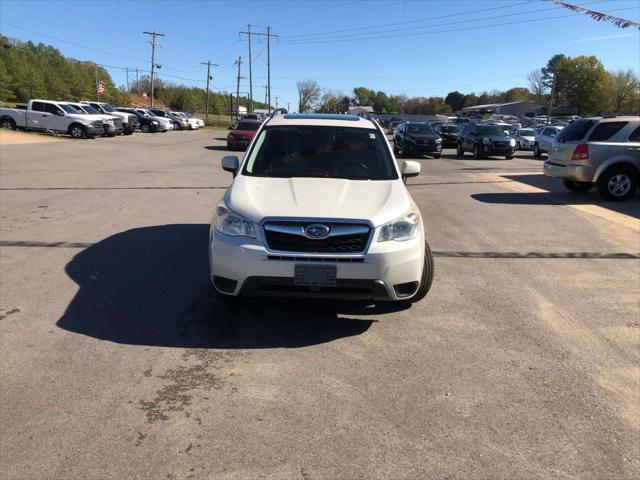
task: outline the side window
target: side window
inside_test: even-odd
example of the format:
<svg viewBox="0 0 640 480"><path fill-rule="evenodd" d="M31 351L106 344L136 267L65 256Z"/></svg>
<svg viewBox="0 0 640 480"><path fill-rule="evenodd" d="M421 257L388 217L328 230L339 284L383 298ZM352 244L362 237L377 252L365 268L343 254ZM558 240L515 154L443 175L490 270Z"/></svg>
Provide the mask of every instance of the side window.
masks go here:
<svg viewBox="0 0 640 480"><path fill-rule="evenodd" d="M45 108L45 112L53 114L60 114L62 111L59 107L55 105L50 103L46 103L45 105L44 103Z"/></svg>
<svg viewBox="0 0 640 480"><path fill-rule="evenodd" d="M100 106L101 105L95 104L97 103L94 103L90 104L91 106L100 112L102 112L102 110Z"/></svg>
<svg viewBox="0 0 640 480"><path fill-rule="evenodd" d="M552 129L547 128L542 131L541 135L548 136L552 134L550 133L554 130Z"/></svg>
<svg viewBox="0 0 640 480"><path fill-rule="evenodd" d="M587 141L607 141L617 133L629 123L627 122L602 122L596 126L590 135Z"/></svg>
<svg viewBox="0 0 640 480"><path fill-rule="evenodd" d="M640 126L638 126L629 136L629 141L632 142L640 142Z"/></svg>
<svg viewBox="0 0 640 480"><path fill-rule="evenodd" d="M41 102L33 102L32 105L32 110L44 112L45 110L45 104Z"/></svg>

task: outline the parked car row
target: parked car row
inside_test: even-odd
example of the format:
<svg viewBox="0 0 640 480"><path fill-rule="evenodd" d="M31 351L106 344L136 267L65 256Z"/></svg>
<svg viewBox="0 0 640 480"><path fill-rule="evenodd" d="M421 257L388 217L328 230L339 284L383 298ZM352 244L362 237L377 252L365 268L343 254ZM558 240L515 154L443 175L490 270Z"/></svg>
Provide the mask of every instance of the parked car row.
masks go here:
<svg viewBox="0 0 640 480"><path fill-rule="evenodd" d="M161 132L170 130L197 129L204 126L204 122L183 112L144 109L140 108L117 108L107 103L88 101L58 101L33 99L25 106L11 107L0 107L0 127L10 129L18 129L68 134L74 138L82 138L102 136L130 135L139 129L142 133Z"/></svg>

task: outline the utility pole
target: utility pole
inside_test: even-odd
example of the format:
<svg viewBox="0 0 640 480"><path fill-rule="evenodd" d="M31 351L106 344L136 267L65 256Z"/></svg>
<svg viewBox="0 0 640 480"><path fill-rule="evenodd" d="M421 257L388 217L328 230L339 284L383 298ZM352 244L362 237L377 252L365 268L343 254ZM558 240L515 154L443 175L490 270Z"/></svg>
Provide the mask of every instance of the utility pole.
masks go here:
<svg viewBox="0 0 640 480"><path fill-rule="evenodd" d="M287 102L287 113L290 113L290 104L291 103Z"/></svg>
<svg viewBox="0 0 640 480"><path fill-rule="evenodd" d="M268 87L267 85L263 85L263 86L265 89L265 97L264 102L266 106L267 104L268 91ZM270 107L268 107L269 109L269 113L270 111Z"/></svg>
<svg viewBox="0 0 640 480"><path fill-rule="evenodd" d="M136 68L136 93L140 94L139 87L139 83L138 68Z"/></svg>
<svg viewBox="0 0 640 480"><path fill-rule="evenodd" d="M550 124L551 112L553 101L553 97L555 89L556 82L557 72L555 72L553 78L552 87L549 99L548 113L547 116L547 124Z"/></svg>
<svg viewBox="0 0 640 480"><path fill-rule="evenodd" d="M249 99L250 111L253 111L253 97L252 74L252 58L251 25L247 25L247 32L239 32L239 34L246 34L248 39L249 71Z"/></svg>
<svg viewBox="0 0 640 480"><path fill-rule="evenodd" d="M235 66L236 64L238 68L237 75L237 81L236 102L236 120L240 119L239 118L239 93L240 81L241 77L240 74L241 70L242 58L240 55L237 60L234 63Z"/></svg>
<svg viewBox="0 0 640 480"><path fill-rule="evenodd" d="M212 64L210 60L207 60L209 61L205 63L201 62L202 65L207 65L207 70L206 91L206 111L205 115L206 119L205 122L208 123L209 103L209 83L212 78L210 74L210 70L211 66L220 66L216 64Z"/></svg>
<svg viewBox="0 0 640 480"><path fill-rule="evenodd" d="M271 62L270 61L270 41L271 37L278 37L278 35L271 34L269 25L266 28L268 33L251 32L249 24L247 32L238 32L241 34L245 34L249 36L249 48L250 82L250 96L252 101L252 90L251 67L251 35L263 36L267 36L267 85L267 95L265 101L268 105L268 110L271 114L271 94L270 71Z"/></svg>
<svg viewBox="0 0 640 480"><path fill-rule="evenodd" d="M275 98L275 107L277 110L278 106L278 101L279 97L277 95Z"/></svg>
<svg viewBox="0 0 640 480"><path fill-rule="evenodd" d="M156 37L161 36L167 36L164 34L155 32L155 30L152 32L143 31L143 34L151 35L152 39L150 43L152 47L151 66L151 76L150 78L151 88L150 103L152 109L154 105L154 70L156 66L155 61L155 49L158 44L156 38Z"/></svg>
<svg viewBox="0 0 640 480"><path fill-rule="evenodd" d="M128 67L125 67L126 74L126 78L127 92L129 92L129 76Z"/></svg>

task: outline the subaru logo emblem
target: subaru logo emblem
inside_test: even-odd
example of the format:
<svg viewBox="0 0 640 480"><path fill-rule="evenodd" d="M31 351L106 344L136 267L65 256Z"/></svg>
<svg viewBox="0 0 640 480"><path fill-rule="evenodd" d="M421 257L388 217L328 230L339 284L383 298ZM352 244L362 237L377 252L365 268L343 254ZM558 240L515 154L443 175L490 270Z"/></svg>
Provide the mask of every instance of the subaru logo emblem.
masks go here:
<svg viewBox="0 0 640 480"><path fill-rule="evenodd" d="M312 224L304 227L304 233L306 237L314 239L321 239L326 237L329 233L330 229L328 226L321 224Z"/></svg>

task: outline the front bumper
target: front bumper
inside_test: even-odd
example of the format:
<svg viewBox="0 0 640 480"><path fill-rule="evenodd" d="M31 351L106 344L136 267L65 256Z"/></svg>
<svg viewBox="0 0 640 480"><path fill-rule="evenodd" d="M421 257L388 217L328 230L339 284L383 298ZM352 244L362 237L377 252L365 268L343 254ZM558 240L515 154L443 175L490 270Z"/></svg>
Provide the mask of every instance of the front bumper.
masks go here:
<svg viewBox="0 0 640 480"><path fill-rule="evenodd" d="M232 237L221 234L212 228L209 245L210 278L215 288L222 293L233 296L272 296L366 300L403 300L411 298L417 290L422 274L424 262L424 238L422 234L411 240L400 242L395 241L377 242L375 235L366 254L350 254L272 253L265 248L260 238ZM312 287L295 285L295 264L316 265L336 265L337 271L335 286ZM415 288L409 295L399 295L393 287L415 283Z"/></svg>
<svg viewBox="0 0 640 480"><path fill-rule="evenodd" d="M85 126L85 131L87 136L98 136L102 135L105 131L105 127L102 125L98 126Z"/></svg>
<svg viewBox="0 0 640 480"><path fill-rule="evenodd" d="M502 156L513 155L515 151L515 146L500 147L493 145L480 144L481 153L486 156Z"/></svg>
<svg viewBox="0 0 640 480"><path fill-rule="evenodd" d="M593 182L595 177L595 168L582 165L563 165L552 162L548 160L544 162L543 169L543 173L548 176L579 182Z"/></svg>
<svg viewBox="0 0 640 480"><path fill-rule="evenodd" d="M108 135L117 135L123 132L123 126L121 125L109 124L104 124L104 133Z"/></svg>
<svg viewBox="0 0 640 480"><path fill-rule="evenodd" d="M425 153L429 154L430 153L441 153L442 149L442 143L432 144L424 144L410 143L406 143L405 147L408 152L416 153L418 154Z"/></svg>
<svg viewBox="0 0 640 480"><path fill-rule="evenodd" d="M248 146L250 142L250 140L242 139L231 139L227 138L227 148L230 150L240 149L245 150Z"/></svg>

